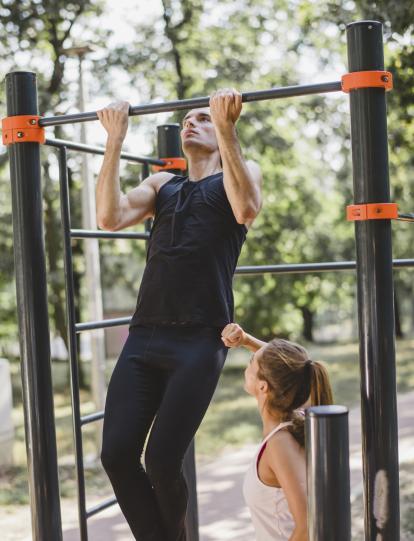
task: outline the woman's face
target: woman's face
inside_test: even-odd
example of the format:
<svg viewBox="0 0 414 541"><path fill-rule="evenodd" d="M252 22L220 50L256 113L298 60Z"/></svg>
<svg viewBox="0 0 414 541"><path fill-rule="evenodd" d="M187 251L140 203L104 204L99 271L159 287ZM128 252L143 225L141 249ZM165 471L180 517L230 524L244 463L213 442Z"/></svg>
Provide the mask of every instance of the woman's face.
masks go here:
<svg viewBox="0 0 414 541"><path fill-rule="evenodd" d="M260 381L258 377L259 366L258 365L258 360L264 348L263 346L262 348L255 352L252 356L248 365L245 370L244 375L244 388L247 393L253 396L257 397L260 387Z"/></svg>

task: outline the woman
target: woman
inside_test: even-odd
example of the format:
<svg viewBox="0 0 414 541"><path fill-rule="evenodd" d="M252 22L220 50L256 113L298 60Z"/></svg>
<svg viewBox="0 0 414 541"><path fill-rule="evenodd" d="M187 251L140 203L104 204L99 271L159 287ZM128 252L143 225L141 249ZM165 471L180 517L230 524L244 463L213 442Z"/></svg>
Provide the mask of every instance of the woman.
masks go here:
<svg viewBox="0 0 414 541"><path fill-rule="evenodd" d="M222 330L222 340L227 347L243 346L255 353L245 371L245 390L256 398L263 425L264 438L246 475L243 489L246 502L249 507L256 532L256 541L307 541L306 473L304 431L304 414L299 408L310 405L323 405L332 404L332 392L327 371L321 363L310 360L306 350L300 345L281 339L273 339L268 343L261 341L246 333L238 324L230 323Z"/></svg>

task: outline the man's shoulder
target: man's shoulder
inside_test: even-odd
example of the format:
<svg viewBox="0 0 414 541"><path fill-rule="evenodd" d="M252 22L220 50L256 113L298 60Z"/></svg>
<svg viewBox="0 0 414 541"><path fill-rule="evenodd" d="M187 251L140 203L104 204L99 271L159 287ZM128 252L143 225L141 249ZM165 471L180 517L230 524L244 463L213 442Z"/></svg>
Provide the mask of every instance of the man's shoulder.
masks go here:
<svg viewBox="0 0 414 541"><path fill-rule="evenodd" d="M168 172L157 172L144 179L143 183L147 184L154 188L154 190L158 193L162 186L163 186L177 176L172 173Z"/></svg>

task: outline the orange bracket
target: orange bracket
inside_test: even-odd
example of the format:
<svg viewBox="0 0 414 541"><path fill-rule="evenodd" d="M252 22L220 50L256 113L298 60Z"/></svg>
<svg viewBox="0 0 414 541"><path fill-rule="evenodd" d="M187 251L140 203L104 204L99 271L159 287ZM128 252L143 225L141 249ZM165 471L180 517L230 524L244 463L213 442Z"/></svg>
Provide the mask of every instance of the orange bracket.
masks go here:
<svg viewBox="0 0 414 541"><path fill-rule="evenodd" d="M341 81L343 91L348 93L352 90L362 88L377 87L381 87L388 91L393 88L393 80L392 73L387 71L377 71L373 70L371 71L361 71L353 72L343 75Z"/></svg>
<svg viewBox="0 0 414 541"><path fill-rule="evenodd" d="M380 219L394 219L398 218L398 205L395 203L375 203L371 204L351 205L347 206L347 221L353 221L377 220Z"/></svg>
<svg viewBox="0 0 414 541"><path fill-rule="evenodd" d="M18 115L16 116L7 117L2 119L2 140L4 145L7 145L16 143L35 142L43 144L45 141L45 130L38 125L38 120L42 117L34 115Z"/></svg>
<svg viewBox="0 0 414 541"><path fill-rule="evenodd" d="M173 158L161 158L165 163L166 164L160 166L156 165L152 167L156 171L168 170L173 169L178 169L184 171L187 169L187 162L185 158L180 157L177 157Z"/></svg>

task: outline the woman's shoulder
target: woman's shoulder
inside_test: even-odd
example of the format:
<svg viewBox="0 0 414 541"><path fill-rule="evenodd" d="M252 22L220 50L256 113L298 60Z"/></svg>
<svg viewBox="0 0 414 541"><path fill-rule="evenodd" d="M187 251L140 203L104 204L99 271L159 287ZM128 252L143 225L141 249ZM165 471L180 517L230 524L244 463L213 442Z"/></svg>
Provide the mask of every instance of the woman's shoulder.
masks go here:
<svg viewBox="0 0 414 541"><path fill-rule="evenodd" d="M291 433L287 429L287 427L282 429L275 434L268 440L266 448L266 460L267 466L277 478L279 483L283 486L283 479L290 475L298 475L303 469L305 462L305 455L304 450L299 444Z"/></svg>
<svg viewBox="0 0 414 541"><path fill-rule="evenodd" d="M268 439L267 443L267 447L271 453L275 453L278 455L285 455L290 453L293 451L299 451L301 448L299 444L289 429L291 425L287 425L279 430Z"/></svg>

